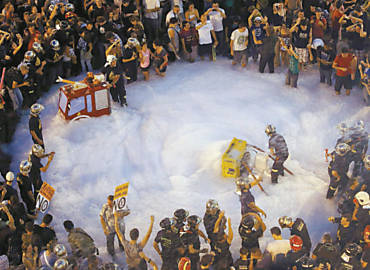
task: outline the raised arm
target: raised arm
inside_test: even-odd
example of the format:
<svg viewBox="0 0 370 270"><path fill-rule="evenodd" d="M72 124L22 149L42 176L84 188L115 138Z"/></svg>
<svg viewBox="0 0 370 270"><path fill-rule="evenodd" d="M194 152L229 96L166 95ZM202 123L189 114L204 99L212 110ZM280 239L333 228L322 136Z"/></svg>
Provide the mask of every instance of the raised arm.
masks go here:
<svg viewBox="0 0 370 270"><path fill-rule="evenodd" d="M141 248L144 248L148 241L152 232L152 230L154 222L154 218L153 214L150 218L151 220L149 228L144 238L141 242L140 244Z"/></svg>

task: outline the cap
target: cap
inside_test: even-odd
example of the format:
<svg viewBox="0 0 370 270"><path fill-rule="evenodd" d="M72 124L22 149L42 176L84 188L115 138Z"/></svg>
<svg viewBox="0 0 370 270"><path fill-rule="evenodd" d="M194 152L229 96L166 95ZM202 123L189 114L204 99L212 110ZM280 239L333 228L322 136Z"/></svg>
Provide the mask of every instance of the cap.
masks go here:
<svg viewBox="0 0 370 270"><path fill-rule="evenodd" d="M262 21L262 18L258 16L256 17L255 17L254 21Z"/></svg>
<svg viewBox="0 0 370 270"><path fill-rule="evenodd" d="M112 55L108 55L107 57L107 61L104 66L106 67L111 65L113 61L116 61L117 60L116 56Z"/></svg>

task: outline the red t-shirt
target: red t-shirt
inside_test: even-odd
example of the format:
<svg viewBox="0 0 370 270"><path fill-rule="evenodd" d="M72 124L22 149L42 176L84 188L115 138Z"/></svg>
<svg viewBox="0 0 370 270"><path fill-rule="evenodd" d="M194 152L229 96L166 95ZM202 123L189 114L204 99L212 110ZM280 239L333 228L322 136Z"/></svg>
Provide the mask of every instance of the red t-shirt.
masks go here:
<svg viewBox="0 0 370 270"><path fill-rule="evenodd" d="M341 54L338 54L333 62L337 64L337 66L344 68L348 68L347 69L346 71L341 71L343 70L336 69L336 74L341 77L344 77L351 74L351 63L353 59L353 55L351 54L345 57Z"/></svg>
<svg viewBox="0 0 370 270"><path fill-rule="evenodd" d="M311 20L315 20L314 21L311 25L312 25L312 34L313 38L321 38L321 40L324 36L324 30L326 23L327 23L325 18L323 18L319 20L315 17L317 16L313 16ZM319 24L320 20L323 24L323 26L320 26Z"/></svg>

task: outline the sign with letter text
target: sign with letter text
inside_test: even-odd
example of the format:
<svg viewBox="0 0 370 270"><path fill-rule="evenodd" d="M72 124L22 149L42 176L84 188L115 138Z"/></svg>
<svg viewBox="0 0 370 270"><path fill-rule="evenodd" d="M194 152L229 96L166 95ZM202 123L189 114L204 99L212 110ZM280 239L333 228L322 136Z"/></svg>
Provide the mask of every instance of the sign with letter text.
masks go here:
<svg viewBox="0 0 370 270"><path fill-rule="evenodd" d="M36 202L36 209L40 209L40 210L43 214L48 208L51 200L55 192L55 189L51 186L45 182L44 182L37 197Z"/></svg>
<svg viewBox="0 0 370 270"><path fill-rule="evenodd" d="M127 183L125 183L116 187L115 189L114 198L114 203L113 210L114 212L118 211L122 211L126 209L127 209L126 203L129 183L128 181Z"/></svg>

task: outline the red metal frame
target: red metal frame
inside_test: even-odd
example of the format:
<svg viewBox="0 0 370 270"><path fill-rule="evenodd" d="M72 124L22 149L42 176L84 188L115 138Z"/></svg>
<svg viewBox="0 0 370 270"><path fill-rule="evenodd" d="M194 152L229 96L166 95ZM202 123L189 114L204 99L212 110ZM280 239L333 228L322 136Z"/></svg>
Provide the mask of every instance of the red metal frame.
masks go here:
<svg viewBox="0 0 370 270"><path fill-rule="evenodd" d="M109 115L111 112L111 107L109 93L109 88L104 84L99 84L91 87L86 85L86 86L79 84L71 85L73 84L67 84L59 88L59 92L58 103L59 112L65 120L71 120L77 117L84 115L91 117L98 117L104 115ZM84 97L84 109L70 115L69 114L71 101L80 97ZM106 92L100 92L99 94L100 98L107 98L107 107L97 110L97 101L96 92L102 91L103 90ZM89 111L88 102L88 96L91 101L91 111ZM62 105L61 103L62 97L65 99L66 97L66 102L64 99ZM61 107L65 103L65 108Z"/></svg>

